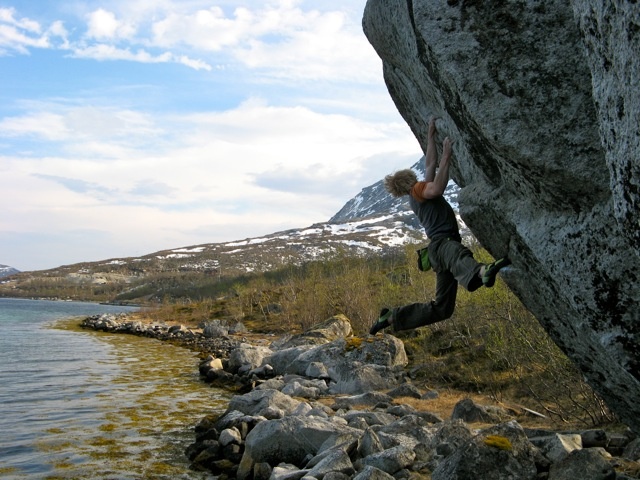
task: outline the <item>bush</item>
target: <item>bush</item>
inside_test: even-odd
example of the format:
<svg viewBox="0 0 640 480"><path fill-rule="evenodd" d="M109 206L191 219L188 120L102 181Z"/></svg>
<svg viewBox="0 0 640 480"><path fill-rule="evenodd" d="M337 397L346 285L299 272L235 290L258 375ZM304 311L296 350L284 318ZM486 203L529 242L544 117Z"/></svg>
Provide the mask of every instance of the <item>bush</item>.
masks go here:
<svg viewBox="0 0 640 480"><path fill-rule="evenodd" d="M544 413L562 422L580 422L591 425L611 420L611 416L600 400L582 380L581 374L552 341L536 320L499 279L493 289L482 288L472 293L459 289L456 310L451 319L415 331L398 333L404 341L412 363L410 367L419 379L434 386L442 385L472 392L484 392L498 399L508 399ZM241 319L254 331L285 331L293 333L310 327L340 312L349 318L357 335L365 335L381 308L431 300L435 291L435 275L431 272L420 272L417 268L415 246L409 245L403 252L387 256L352 257L342 254L298 267L292 266L272 272L238 277L214 288L199 282L195 291L200 297L189 307L188 316L192 319L211 319L217 316L236 321ZM472 246L476 259L488 263L491 259L487 252ZM217 299L203 297L207 291L214 292Z"/></svg>

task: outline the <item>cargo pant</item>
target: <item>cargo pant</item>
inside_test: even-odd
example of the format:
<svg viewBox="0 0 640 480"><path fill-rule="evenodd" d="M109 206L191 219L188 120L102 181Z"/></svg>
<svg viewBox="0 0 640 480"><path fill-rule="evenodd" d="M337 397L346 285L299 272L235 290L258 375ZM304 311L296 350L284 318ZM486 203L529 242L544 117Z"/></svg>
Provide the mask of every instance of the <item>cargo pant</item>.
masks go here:
<svg viewBox="0 0 640 480"><path fill-rule="evenodd" d="M452 316L455 306L458 284L460 284L469 291L475 291L483 284L479 274L482 264L476 262L470 250L455 239L439 239L430 243L428 250L432 268L436 274L436 299L427 303L416 303L392 309L392 323L394 331L408 330L442 321Z"/></svg>

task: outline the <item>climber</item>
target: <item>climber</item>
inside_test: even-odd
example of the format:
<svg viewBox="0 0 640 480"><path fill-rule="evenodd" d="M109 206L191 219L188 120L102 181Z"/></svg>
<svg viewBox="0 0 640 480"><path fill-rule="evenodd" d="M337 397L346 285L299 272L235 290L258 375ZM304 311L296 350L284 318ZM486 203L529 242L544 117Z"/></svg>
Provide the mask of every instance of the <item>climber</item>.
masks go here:
<svg viewBox="0 0 640 480"><path fill-rule="evenodd" d="M431 118L429 124L427 149L425 156L425 181L418 181L413 169L400 170L384 178L385 189L394 197L409 195L409 204L423 226L430 241L427 250L431 266L436 273L436 299L428 303L416 303L391 309L383 308L378 319L374 322L370 330L371 336L391 325L395 331L412 329L442 321L452 316L455 306L458 284L462 284L470 293L483 286L492 287L499 271L512 262L506 257L489 264L481 264L475 261L470 250L462 244L458 225L454 211L443 195L449 180L449 169L452 152L452 142L448 137L443 140L443 150L439 165L436 165L437 155L435 140L436 128L436 118Z"/></svg>

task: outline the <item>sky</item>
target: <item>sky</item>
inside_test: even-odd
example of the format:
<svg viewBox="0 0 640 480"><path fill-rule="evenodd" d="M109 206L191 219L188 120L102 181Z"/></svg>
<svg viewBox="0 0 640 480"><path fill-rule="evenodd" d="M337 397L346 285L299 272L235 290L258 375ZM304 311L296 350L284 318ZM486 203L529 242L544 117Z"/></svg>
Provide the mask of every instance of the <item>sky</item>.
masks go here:
<svg viewBox="0 0 640 480"><path fill-rule="evenodd" d="M382 78L382 63L362 32L361 21L366 0L275 0L271 1L237 0L0 0L0 263L23 271L47 269L75 263L145 255L160 250L203 244L235 241L327 221L353 196L391 171L412 166L421 156L419 144L393 104Z"/></svg>

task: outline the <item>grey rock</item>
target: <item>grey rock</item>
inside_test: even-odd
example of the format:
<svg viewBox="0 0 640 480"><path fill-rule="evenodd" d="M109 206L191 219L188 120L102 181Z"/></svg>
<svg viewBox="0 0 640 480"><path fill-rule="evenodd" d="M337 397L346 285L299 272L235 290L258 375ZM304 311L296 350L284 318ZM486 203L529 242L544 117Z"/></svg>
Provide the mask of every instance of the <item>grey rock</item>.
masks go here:
<svg viewBox="0 0 640 480"><path fill-rule="evenodd" d="M239 445L243 441L239 430L235 427L231 427L223 430L220 434L219 440L220 446L225 447L230 444L234 443Z"/></svg>
<svg viewBox="0 0 640 480"><path fill-rule="evenodd" d="M278 378L273 378L262 382L258 384L255 388L257 390L264 390L268 389L281 390L285 385L284 380L280 377Z"/></svg>
<svg viewBox="0 0 640 480"><path fill-rule="evenodd" d="M319 397L321 392L317 387L305 386L297 382L293 382L286 385L281 389L282 393L295 397L300 397L310 399L315 399Z"/></svg>
<svg viewBox="0 0 640 480"><path fill-rule="evenodd" d="M255 463L253 471L253 480L269 480L273 469L267 462L263 462L261 463Z"/></svg>
<svg viewBox="0 0 640 480"><path fill-rule="evenodd" d="M213 338L220 337L228 335L229 331L227 327L223 325L218 321L214 321L214 322L206 324L203 329L203 336L206 338Z"/></svg>
<svg viewBox="0 0 640 480"><path fill-rule="evenodd" d="M242 367L248 368L250 370L261 366L264 358L272 353L272 352L269 348L260 346L254 346L249 344L243 343L231 352L229 358L228 369L232 372L237 372Z"/></svg>
<svg viewBox="0 0 640 480"><path fill-rule="evenodd" d="M432 473L432 480L443 480L477 478L489 478L493 480L535 480L537 473L535 458L535 447L530 443L521 427L514 421L484 430L465 444L460 446L452 453L439 463ZM507 448L499 448L489 441L493 435L508 440Z"/></svg>
<svg viewBox="0 0 640 480"><path fill-rule="evenodd" d="M514 265L500 273L507 285L536 317L559 347L577 364L586 379L621 421L640 433L640 338L637 334L637 322L640 317L640 180L640 132L637 128L640 117L640 36L632 33L640 22L640 5L636 2L606 2L587 0L503 3L435 0L367 0L362 29L382 60L384 79L394 103L422 146L426 149L429 117L438 116L439 144L446 135L454 141L451 176L461 188L458 198L461 217L482 245L496 258L508 254Z"/></svg>
<svg viewBox="0 0 640 480"><path fill-rule="evenodd" d="M371 466L366 466L363 470L354 477L353 476L354 480L391 480L395 478L393 476L375 467Z"/></svg>
<svg viewBox="0 0 640 480"><path fill-rule="evenodd" d="M309 377L314 378L326 379L330 378L327 369L323 363L319 362L311 362L305 371L305 375Z"/></svg>
<svg viewBox="0 0 640 480"><path fill-rule="evenodd" d="M409 415L417 413L417 409L409 405L402 404L400 405L392 405L387 408L386 412L392 415L399 416Z"/></svg>
<svg viewBox="0 0 640 480"><path fill-rule="evenodd" d="M291 386L296 385L298 389L300 387L313 389L318 395L327 393L329 389L325 381L320 379L307 378L303 376L293 375L285 375L284 380L288 387L290 384Z"/></svg>
<svg viewBox="0 0 640 480"><path fill-rule="evenodd" d="M245 325L241 322L237 322L236 324L230 327L229 328L229 333L232 334L237 334L249 332Z"/></svg>
<svg viewBox="0 0 640 480"><path fill-rule="evenodd" d="M623 452L623 457L630 460L635 461L640 461L640 436L629 443Z"/></svg>
<svg viewBox="0 0 640 480"><path fill-rule="evenodd" d="M403 384L386 393L393 398L407 397L419 399L422 397L422 394L418 388L413 385L409 383L403 383Z"/></svg>
<svg viewBox="0 0 640 480"><path fill-rule="evenodd" d="M429 390L422 395L421 399L426 400L431 400L439 398L439 394L437 391L433 390Z"/></svg>
<svg viewBox="0 0 640 480"><path fill-rule="evenodd" d="M324 475L323 480L349 480L354 475L349 475L339 472L331 471Z"/></svg>
<svg viewBox="0 0 640 480"><path fill-rule="evenodd" d="M435 435L434 428L428 428L428 423L418 415L407 415L377 429L377 432L380 437L383 434L395 437L399 444L403 444L411 446L411 448L415 447L418 443L423 443L427 444L431 443Z"/></svg>
<svg viewBox="0 0 640 480"><path fill-rule="evenodd" d="M574 450L578 450L582 448L582 437L578 434L555 434L543 437L535 437L530 439L531 443L540 449L541 453L552 462L556 462L561 460Z"/></svg>
<svg viewBox="0 0 640 480"><path fill-rule="evenodd" d="M351 411L344 414L343 416L348 422L356 418L360 418L364 420L369 426L378 425L386 425L396 420L396 417L387 413L383 412L355 411Z"/></svg>
<svg viewBox="0 0 640 480"><path fill-rule="evenodd" d="M322 408L319 408L315 407L310 409L307 413L307 415L312 416L317 416L323 418L328 418L329 414Z"/></svg>
<svg viewBox="0 0 640 480"><path fill-rule="evenodd" d="M358 443L357 451L361 458L367 457L374 454L382 452L384 448L377 434L372 429L368 428L361 437Z"/></svg>
<svg viewBox="0 0 640 480"><path fill-rule="evenodd" d="M353 475L355 470L348 454L342 448L335 448L329 451L323 459L318 462L309 470L308 475L316 478L321 479L327 474L331 472L337 472L348 475Z"/></svg>
<svg viewBox="0 0 640 480"><path fill-rule="evenodd" d="M271 473L270 480L299 480L303 478L307 472L306 470L302 470L294 465L282 462L273 468ZM239 476L240 479L247 478Z"/></svg>
<svg viewBox="0 0 640 480"><path fill-rule="evenodd" d="M361 436L361 432L355 432L351 429L347 432L342 432L332 435L325 440L318 450L319 455L330 451L339 448L343 450L349 454L354 451L357 447L358 442ZM306 467L310 468L312 465L308 464Z"/></svg>
<svg viewBox="0 0 640 480"><path fill-rule="evenodd" d="M607 435L608 438L607 449L610 453L614 453L617 455L621 455L633 437L630 438L627 434L611 433Z"/></svg>
<svg viewBox="0 0 640 480"><path fill-rule="evenodd" d="M374 467L387 473L392 474L411 465L415 458L415 454L410 448L403 446L392 447L379 453L374 453L363 459L363 464L365 465Z"/></svg>
<svg viewBox="0 0 640 480"><path fill-rule="evenodd" d="M444 422L438 426L432 439L428 444L433 450L437 449L439 445L446 444L451 453L463 445L467 443L473 438L474 434L466 423L458 420Z"/></svg>
<svg viewBox="0 0 640 480"><path fill-rule="evenodd" d="M299 415L297 416L303 415L301 416L309 415L312 410L312 409L311 405L305 402L300 402L300 404L289 414L294 415Z"/></svg>
<svg viewBox="0 0 640 480"><path fill-rule="evenodd" d="M444 420L437 415L433 413L429 412L416 412L416 415L425 421L425 422L435 424L444 422L442 421Z"/></svg>
<svg viewBox="0 0 640 480"><path fill-rule="evenodd" d="M176 334L181 332L185 332L188 331L188 328L183 325L179 324L181 325L174 325L170 327L169 326L168 333L172 334Z"/></svg>
<svg viewBox="0 0 640 480"><path fill-rule="evenodd" d="M506 411L491 410L484 406L477 405L471 398L465 398L457 403L454 407L451 417L452 421L458 419L471 423L477 422L488 423L497 423L510 418Z"/></svg>
<svg viewBox="0 0 640 480"><path fill-rule="evenodd" d="M312 345L325 344L333 341L339 338L344 338L350 335L352 331L351 322L343 315L336 315L316 325L302 333L291 337L284 343L278 345L278 349L285 349L302 345Z"/></svg>
<svg viewBox="0 0 640 480"><path fill-rule="evenodd" d="M286 414L291 412L298 406L300 402L276 390L266 390L254 390L246 394L233 396L229 403L228 411L236 410L250 416L262 416L269 418L280 418ZM273 417L274 411L277 416Z"/></svg>
<svg viewBox="0 0 640 480"><path fill-rule="evenodd" d="M347 423L350 427L355 428L361 430L365 430L369 428L369 424L367 422L364 418L357 416L355 416L350 418L347 422Z"/></svg>
<svg viewBox="0 0 640 480"><path fill-rule="evenodd" d="M548 480L573 480L578 479L601 480L616 480L616 472L608 460L603 454L602 449L596 448L588 448L590 449L576 450L571 452L558 462L551 465Z"/></svg>
<svg viewBox="0 0 640 480"><path fill-rule="evenodd" d="M286 373L298 373L303 376L305 372L298 372L293 370L290 366L300 355L309 350L314 348L314 345L303 344L298 346L283 349L272 347L273 353L263 360L268 363L273 367L276 374L278 375L282 375Z"/></svg>
<svg viewBox="0 0 640 480"><path fill-rule="evenodd" d="M318 363L324 364L332 381L330 388L332 394L361 392L389 388L399 383L398 375L401 369L408 361L403 343L397 338L388 335L369 341L363 341L357 346L353 347L343 337L331 342L314 346L302 345L277 351L264 360L273 366L276 374L290 373L300 375L304 375L311 364Z"/></svg>
<svg viewBox="0 0 640 480"><path fill-rule="evenodd" d="M248 415L240 411L227 408L229 409L213 423L212 428L213 428L220 432L225 429L230 428L235 428L242 432L250 426L252 427L261 421L265 420L265 417Z"/></svg>
<svg viewBox="0 0 640 480"><path fill-rule="evenodd" d="M580 433L581 439L581 444L583 448L600 447L606 447L609 441L608 437L605 431L601 429L597 429L593 430L588 430Z"/></svg>
<svg viewBox="0 0 640 480"><path fill-rule="evenodd" d="M374 406L380 403L389 403L392 401L391 397L383 393L377 392L367 392L361 394L337 397L332 408L335 410L342 409L347 409L359 406Z"/></svg>
<svg viewBox="0 0 640 480"><path fill-rule="evenodd" d="M340 426L330 421L318 417L288 416L280 419L265 421L256 425L246 437L244 454L238 470L238 478L246 478L251 472L255 463L266 462L273 465L283 462L295 465L301 464L308 455L315 456L322 444L333 435L341 433L358 432L345 426Z"/></svg>

